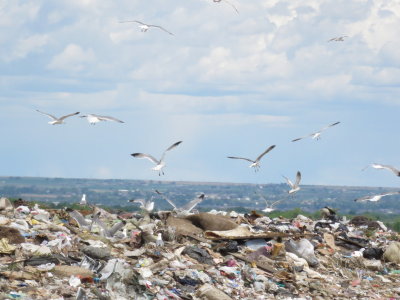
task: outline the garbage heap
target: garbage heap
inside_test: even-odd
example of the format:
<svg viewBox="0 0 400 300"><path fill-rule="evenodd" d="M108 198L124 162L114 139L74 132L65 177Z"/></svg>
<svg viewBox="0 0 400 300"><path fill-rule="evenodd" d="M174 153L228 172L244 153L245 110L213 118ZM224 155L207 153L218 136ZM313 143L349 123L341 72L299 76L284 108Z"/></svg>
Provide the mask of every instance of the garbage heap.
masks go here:
<svg viewBox="0 0 400 300"><path fill-rule="evenodd" d="M301 215L292 220L281 218L272 219L256 212L244 214L213 211L188 215L171 212L112 213L97 207L90 210L46 210L30 203L18 203L14 205L4 197L0 201L0 299L205 299L209 300L250 299L398 299L400 295L400 246L398 234L387 229L381 222L373 221L361 216L348 220L332 215L320 220L312 220Z"/></svg>

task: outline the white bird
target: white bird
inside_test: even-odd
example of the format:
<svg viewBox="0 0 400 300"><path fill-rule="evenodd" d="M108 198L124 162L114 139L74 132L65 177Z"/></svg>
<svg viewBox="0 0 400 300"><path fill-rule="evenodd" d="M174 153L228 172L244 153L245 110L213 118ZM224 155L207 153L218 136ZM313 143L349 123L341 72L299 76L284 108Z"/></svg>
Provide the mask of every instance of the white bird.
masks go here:
<svg viewBox="0 0 400 300"><path fill-rule="evenodd" d="M310 137L313 139L319 140L322 132L323 131L327 129L340 123L341 122L336 122L334 123L329 125L323 128L318 131L302 137L292 140L292 142L298 141L305 138Z"/></svg>
<svg viewBox="0 0 400 300"><path fill-rule="evenodd" d="M275 201L271 203L267 199L263 194L259 193L257 194L262 197L266 203L267 206L261 211L268 213L272 212L276 210L274 207L276 204L282 201L282 199L280 200Z"/></svg>
<svg viewBox="0 0 400 300"><path fill-rule="evenodd" d="M338 42L345 41L343 40L349 36L343 35L345 36L334 37L328 40L328 42L330 42L334 41Z"/></svg>
<svg viewBox="0 0 400 300"><path fill-rule="evenodd" d="M81 112L77 112L63 116L59 118L58 118L53 115L37 110L36 111L45 115L46 115L52 119L53 120L47 123L53 125L61 124L65 124L64 120L69 117L79 114Z"/></svg>
<svg viewBox="0 0 400 300"><path fill-rule="evenodd" d="M154 208L154 201L149 200L149 201L144 200L146 199L130 199L132 200L128 200L128 202L137 203L141 204L140 205L140 208L148 212L151 212Z"/></svg>
<svg viewBox="0 0 400 300"><path fill-rule="evenodd" d="M239 12L237 8L230 2L226 0L224 0L224 2L231 6L239 15ZM222 0L213 0L214 3L218 3L222 2Z"/></svg>
<svg viewBox="0 0 400 300"><path fill-rule="evenodd" d="M390 192L381 194L366 196L358 198L353 201L358 202L364 202L368 201L372 202L376 202L380 200L381 200L382 197L391 195L400 194L400 191L396 191L398 192Z"/></svg>
<svg viewBox="0 0 400 300"><path fill-rule="evenodd" d="M160 160L155 159L154 157L148 154L142 153L134 153L130 155L137 158L145 158L157 165L151 169L158 172L160 177L161 174L165 175L164 174L163 169L166 165L164 160L166 153L167 152L178 146L178 145L182 143L182 141L180 141L175 143L165 150Z"/></svg>
<svg viewBox="0 0 400 300"><path fill-rule="evenodd" d="M194 199L183 206L179 208L178 208L173 201L168 198L163 195L163 194L156 190L156 192L162 196L174 209L173 210L179 214L182 215L188 215L193 209L195 207L204 200L205 196L205 194L202 194Z"/></svg>
<svg viewBox="0 0 400 300"><path fill-rule="evenodd" d="M82 205L87 205L88 204L86 198L86 194L83 194L81 200L79 204Z"/></svg>
<svg viewBox="0 0 400 300"><path fill-rule="evenodd" d="M113 226L109 227L99 218L100 214L101 213L97 213L98 217L96 217L94 222L95 222L101 227L103 235L110 238L114 236L116 232L117 232L121 229L126 225L126 221L125 220L121 220L121 222L115 223Z"/></svg>
<svg viewBox="0 0 400 300"><path fill-rule="evenodd" d="M389 165L386 165L374 163L370 165L369 165L362 169L363 171L370 166L371 167L377 169L385 169L389 170L395 174L396 176L400 176L400 171L394 167Z"/></svg>
<svg viewBox="0 0 400 300"><path fill-rule="evenodd" d="M164 242L162 238L162 234L160 233L158 233L157 236L156 242L156 246L161 247L165 246L164 245Z"/></svg>
<svg viewBox="0 0 400 300"><path fill-rule="evenodd" d="M90 114L81 116L79 117L83 118L87 118L88 122L92 125L94 125L99 122L104 121L112 121L122 123L124 123L124 121L122 121L116 118L109 116L104 116L93 114Z"/></svg>
<svg viewBox="0 0 400 300"><path fill-rule="evenodd" d="M140 28L142 32L147 32L151 27L158 28L162 30L171 35L175 35L174 34L170 32L161 26L157 25L147 24L140 21L134 20L130 20L132 21L120 21L120 23L133 23L131 22L137 23L139 24L139 28Z"/></svg>
<svg viewBox="0 0 400 300"><path fill-rule="evenodd" d="M274 148L275 148L275 145L273 145L268 148L254 160L248 159L249 158L238 157L228 156L228 158L233 159L240 159L248 161L252 163L253 164L249 165L250 168L254 168L255 172L256 172L259 170L260 166L260 161L262 157Z"/></svg>
<svg viewBox="0 0 400 300"><path fill-rule="evenodd" d="M287 183L290 187L291 189L287 192L290 194L296 193L296 192L300 190L299 184L301 179L301 174L299 170L296 175L296 180L294 184L293 184L291 180L284 176L283 176L285 179Z"/></svg>
<svg viewBox="0 0 400 300"><path fill-rule="evenodd" d="M74 210L70 208L67 208L66 210L69 214L71 218L75 219L79 226L80 227L88 230L91 231L93 225L97 220L99 218L99 214L94 214L92 219L90 223L86 220L84 216L78 211Z"/></svg>

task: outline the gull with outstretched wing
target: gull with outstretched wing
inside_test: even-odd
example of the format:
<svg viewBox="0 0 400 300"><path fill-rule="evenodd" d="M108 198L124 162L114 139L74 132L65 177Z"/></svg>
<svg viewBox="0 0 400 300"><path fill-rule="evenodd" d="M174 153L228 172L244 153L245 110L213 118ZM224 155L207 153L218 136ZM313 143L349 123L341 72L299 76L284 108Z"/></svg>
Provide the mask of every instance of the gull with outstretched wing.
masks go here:
<svg viewBox="0 0 400 300"><path fill-rule="evenodd" d="M398 192L391 192L380 194L366 196L358 198L353 201L358 202L364 202L368 201L372 202L376 202L380 200L381 200L382 197L393 195L400 194L400 191L396 191Z"/></svg>
<svg viewBox="0 0 400 300"><path fill-rule="evenodd" d="M154 208L154 201L149 200L147 201L144 199L132 199L127 201L133 203L138 203L140 204L140 208L148 212L151 212Z"/></svg>
<svg viewBox="0 0 400 300"><path fill-rule="evenodd" d="M362 169L364 171L366 168L371 167L377 169L386 169L394 173L396 176L400 176L400 170L392 166L388 165L379 164L375 163L371 163L373 164L369 165Z"/></svg>
<svg viewBox="0 0 400 300"><path fill-rule="evenodd" d="M124 123L124 121L122 121L114 117L110 116L105 116L94 114L90 114L81 116L79 117L83 118L87 118L88 122L92 125L94 125L99 122L104 121L112 121L120 123Z"/></svg>
<svg viewBox="0 0 400 300"><path fill-rule="evenodd" d="M146 32L151 28L157 28L162 30L167 33L171 35L175 35L161 26L157 25L147 24L140 21L134 20L129 20L127 21L120 21L120 23L138 23L140 28L142 32Z"/></svg>
<svg viewBox="0 0 400 300"><path fill-rule="evenodd" d="M288 192L288 194L292 194L298 192L300 189L299 184L301 180L301 174L299 170L296 175L296 180L294 184L293 183L291 180L284 176L283 176L285 179L287 183L290 187L291 188Z"/></svg>
<svg viewBox="0 0 400 300"><path fill-rule="evenodd" d="M258 192L257 194L261 197L263 198L263 199L266 203L266 208L265 208L261 211L268 213L272 212L276 210L277 209L273 207L278 203L282 201L282 199L280 200L275 201L271 203L262 193Z"/></svg>
<svg viewBox="0 0 400 300"><path fill-rule="evenodd" d="M183 142L181 141L175 143L165 150L160 160L158 160L152 156L148 154L142 153L134 153L130 155L136 158L145 158L149 160L156 165L156 166L152 168L152 170L157 171L158 171L159 175L164 174L163 168L166 166L164 159L167 152L173 149Z"/></svg>
<svg viewBox="0 0 400 300"><path fill-rule="evenodd" d="M173 211L179 214L180 215L187 215L191 213L191 212L194 208L195 207L204 200L205 196L205 194L204 193L197 197L191 201L187 203L183 206L179 208L176 205L176 204L162 193L157 190L156 189L156 193L160 195L173 207Z"/></svg>
<svg viewBox="0 0 400 300"><path fill-rule="evenodd" d="M42 114L46 115L52 119L53 120L47 123L53 125L61 124L65 124L64 120L69 117L79 114L81 112L77 112L63 116L59 118L58 118L53 115L43 112L39 110L35 110L38 112Z"/></svg>
<svg viewBox="0 0 400 300"><path fill-rule="evenodd" d="M275 148L275 145L273 145L269 147L254 160L247 158L231 156L228 156L228 158L233 159L239 159L248 161L252 163L252 164L249 165L250 168L254 168L254 169L256 173L259 169L260 167L260 161L262 157L274 148Z"/></svg>
<svg viewBox="0 0 400 300"><path fill-rule="evenodd" d="M323 128L318 131L302 137L298 138L292 140L292 142L298 141L305 138L310 137L313 139L319 140L322 132L323 131L329 128L339 124L341 122L335 122Z"/></svg>
<svg viewBox="0 0 400 300"><path fill-rule="evenodd" d="M349 37L345 35L344 36L334 37L328 40L328 42L336 41L337 42L341 42L345 40L345 38Z"/></svg>

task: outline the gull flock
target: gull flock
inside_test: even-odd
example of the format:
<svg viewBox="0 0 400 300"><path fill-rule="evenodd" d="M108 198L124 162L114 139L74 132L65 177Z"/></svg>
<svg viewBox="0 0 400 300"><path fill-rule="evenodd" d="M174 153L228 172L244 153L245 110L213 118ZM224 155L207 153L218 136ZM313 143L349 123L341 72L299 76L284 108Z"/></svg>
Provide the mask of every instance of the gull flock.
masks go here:
<svg viewBox="0 0 400 300"><path fill-rule="evenodd" d="M180 145L183 141L178 141L173 144L164 151L159 160L149 154L137 152L130 154L135 158L143 158L147 159L155 165L152 170L158 172L159 176L164 175L164 169L166 166L165 159L166 153ZM173 208L176 213L187 215L204 199L205 195L202 194L182 207L178 207L160 191L154 191L160 196L166 200ZM92 223L88 223L83 217L74 211L70 213L81 225L90 228L96 221L100 225L107 234L111 236L118 230L122 223L114 228L108 228L98 220L98 216L93 219ZM255 172L259 171L261 159L269 152L277 146L272 144L254 160L248 158L236 156L226 156L230 159L243 160L250 162L249 168L253 168ZM118 23L136 23L142 33L146 33L152 29L158 29L174 37L174 34L162 26L151 24L136 20L125 20ZM94 125L101 122L110 121L120 123L125 122L112 116L92 114L80 115L79 118L86 118L89 124ZM52 120L48 122L51 125L58 125L65 124L66 119L80 114L80 112L75 112L59 117L50 114L37 109L36 111L47 116ZM315 140L319 140L324 131L341 123L339 122L334 122L310 134L296 138L290 141L295 142L308 138ZM293 195L300 191L301 172L298 170L294 184L288 177L283 176L290 189L287 194ZM355 199L356 202L375 202L381 200L381 198L392 195L400 194L400 192L390 192L366 196ZM150 213L154 208L154 202L150 200L138 199L132 199L127 202L139 203L141 208ZM364 168L363 170L369 167L376 169L385 169L390 171L400 177L400 171L393 166L374 163ZM271 203L265 196L261 195L268 206L262 211L269 213L275 210L275 205L283 200L279 200ZM342 35L330 38L327 42L343 42L350 37L346 35ZM225 3L231 7L239 15L239 10L234 4L227 0L211 0L215 3Z"/></svg>

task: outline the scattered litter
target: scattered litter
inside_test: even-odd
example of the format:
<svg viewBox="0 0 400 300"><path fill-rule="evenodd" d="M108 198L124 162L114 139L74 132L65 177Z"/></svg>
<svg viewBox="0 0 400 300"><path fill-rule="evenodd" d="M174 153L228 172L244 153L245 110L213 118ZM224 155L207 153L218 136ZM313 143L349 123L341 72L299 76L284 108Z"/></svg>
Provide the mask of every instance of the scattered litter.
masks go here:
<svg viewBox="0 0 400 300"><path fill-rule="evenodd" d="M282 218L271 219L256 212L246 214L216 211L180 216L169 212L116 214L97 208L90 210L47 210L22 201L15 210L4 198L0 198L0 299L75 299L79 300L98 299L104 300L117 299L203 299L208 300L257 299L400 299L399 281L400 247L399 236L379 222L360 216L348 221L331 212L323 214L323 219L315 220L300 215L291 220Z"/></svg>

